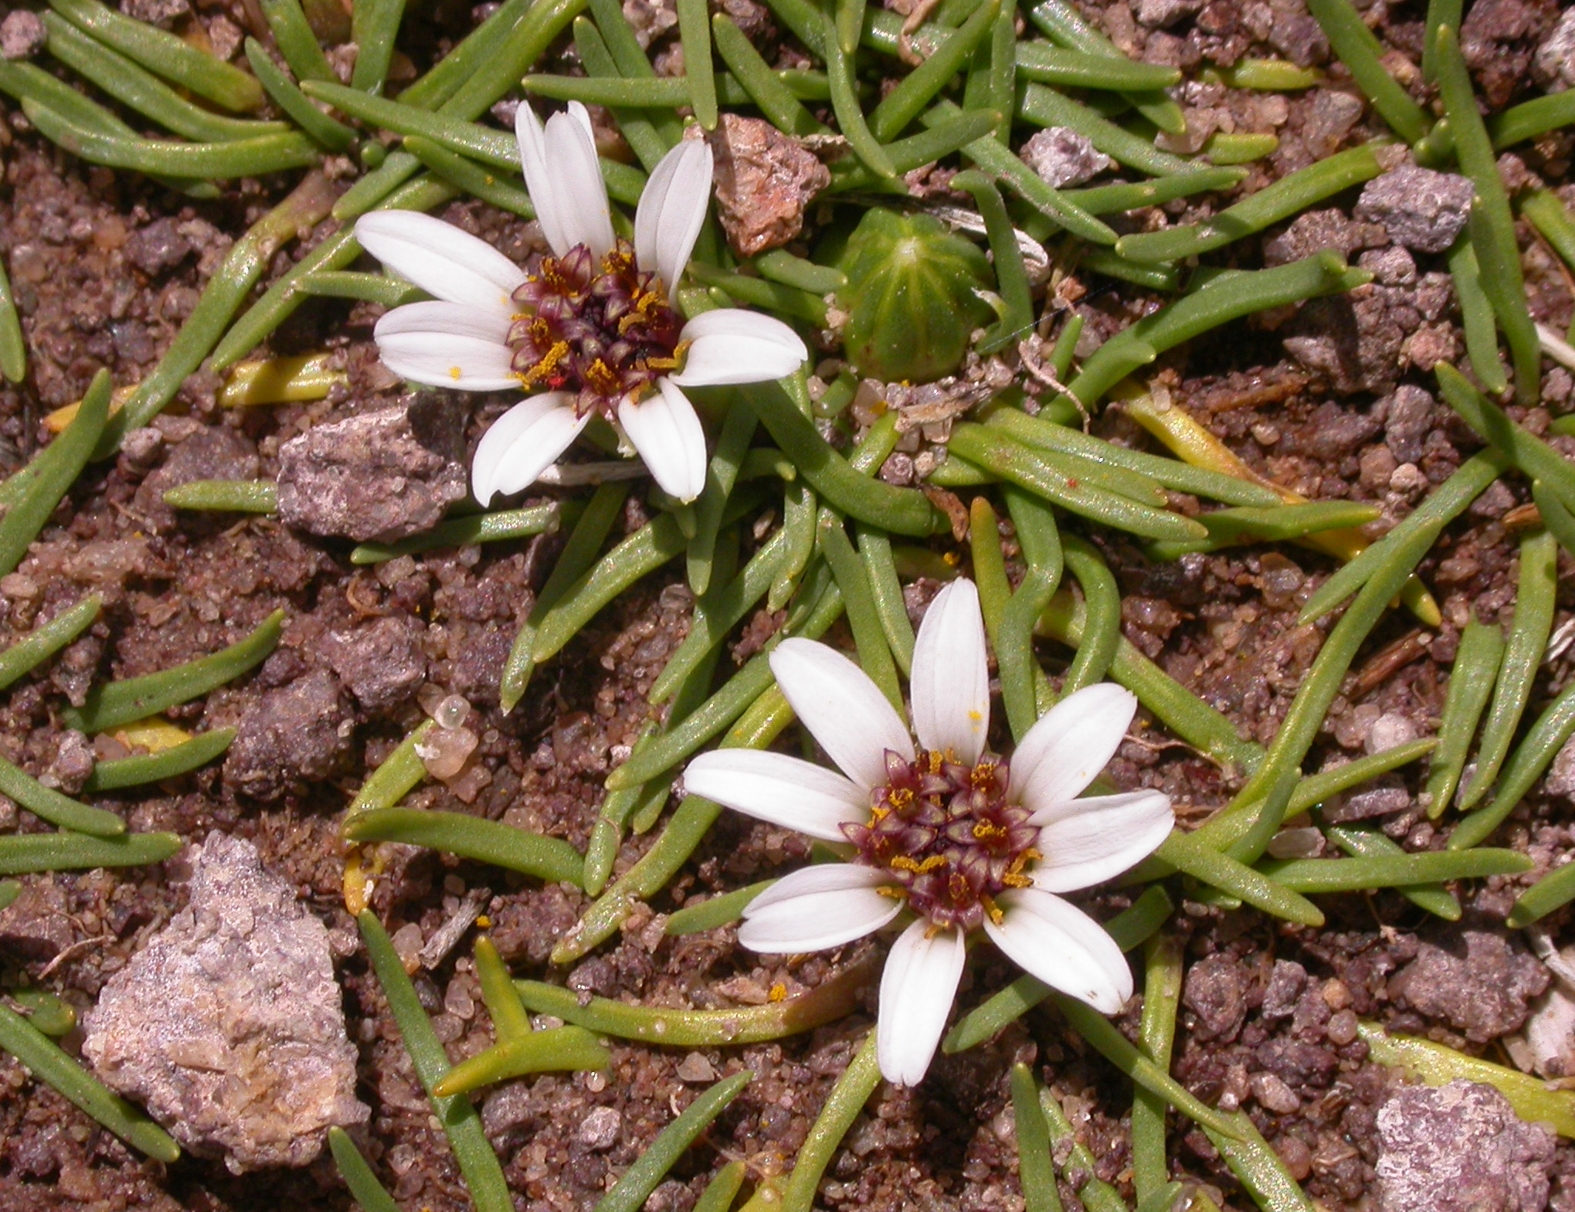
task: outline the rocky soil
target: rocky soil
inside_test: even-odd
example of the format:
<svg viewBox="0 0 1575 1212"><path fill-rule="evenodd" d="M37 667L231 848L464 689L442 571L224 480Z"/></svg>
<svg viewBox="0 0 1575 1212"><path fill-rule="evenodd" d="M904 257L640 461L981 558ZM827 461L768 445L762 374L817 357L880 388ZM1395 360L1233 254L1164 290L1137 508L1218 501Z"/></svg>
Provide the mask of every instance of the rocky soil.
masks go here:
<svg viewBox="0 0 1575 1212"><path fill-rule="evenodd" d="M140 831L173 830L210 855L251 847L261 868L216 891L190 851L156 868L27 877L25 895L0 915L0 984L38 983L94 1017L85 1052L100 1067L116 1064L94 1031L127 1041L160 994L137 975L174 931L197 935L178 965L227 948L258 982L293 956L300 1015L343 1012L346 1036L309 1031L302 1065L345 1068L323 1093L404 1208L446 1212L469 1204L343 903L339 816L366 776L419 721L446 706L449 759L408 802L517 824L585 846L607 776L652 714L644 695L687 629L691 597L671 567L615 602L536 679L516 712L498 710L497 674L560 548L561 535L352 566L350 541L423 529L464 492L464 455L509 399L409 394L375 359L372 306L316 300L272 340L274 353L327 351L347 380L322 402L251 410L220 407L217 376L199 372L167 413L82 477L19 569L0 583L0 644L95 591L105 599L103 619L41 671L0 694L0 755L69 792L121 743L64 729L59 712L100 682L160 670L229 644L282 607L284 641L256 673L169 714L182 727L239 729L224 761L158 786L91 796ZM1392 892L1319 898L1329 923L1316 931L1186 900L1172 922L1188 960L1174 1074L1207 1102L1244 1109L1325 1209L1575 1209L1575 1148L1514 1117L1486 1087L1408 1088L1368 1059L1356 1023L1368 1019L1563 1080L1575 1076L1575 1038L1535 1027L1568 1006L1545 957L1570 940L1563 913L1523 936L1502 925L1517 892L1575 849L1573 757L1520 807L1499 838L1536 860L1533 873L1463 885L1464 921L1446 925ZM1374 501L1391 526L1478 445L1432 394L1431 365L1460 357L1459 316L1433 235L1386 226L1385 200L1353 194L1226 251L1234 264L1274 263L1333 246L1376 273L1375 284L1287 315L1263 314L1164 363L1173 394L1255 468L1311 498ZM193 203L140 178L89 167L46 144L8 100L0 100L0 242L31 350L26 383L0 387L0 471L11 472L39 446L45 412L78 399L98 366L131 384L153 367L234 239L291 184L249 180L214 203ZM801 863L803 838L725 814L693 862L611 941L565 970L547 956L589 901L582 893L421 850L393 848L373 899L453 1060L493 1042L469 952L478 913L515 974L649 1005L720 1008L814 987L876 944L788 961L739 949L731 927L672 939L662 915ZM872 1022L873 988L861 1014L781 1043L693 1052L614 1043L612 1071L512 1081L482 1096L483 1118L522 1210L588 1209L698 1089L745 1067L757 1077L651 1197L647 1212L686 1212L723 1161L744 1159L753 1182L788 1169L824 1098ZM829 1168L823 1207L1018 1212L1021 1206L1006 1072L1013 1059L1035 1063L1098 1160L1098 1174L1131 1196L1127 1084L1047 1007L972 1052L939 1060L919 1089L881 1088ZM350 1207L331 1160L276 1139L290 1110L214 1129L170 1078L159 1089L194 1149L168 1169L134 1154L7 1057L0 1056L0 1208L219 1212ZM1121 582L1127 638L1259 741L1272 738L1327 624L1298 628L1295 613L1332 564L1301 548L1252 547L1154 564L1133 544L1093 531ZM1453 526L1419 570L1443 606L1444 626L1426 632L1395 611L1370 641L1315 746L1310 771L1434 732L1461 626L1513 612L1520 482L1504 480ZM1327 66L1328 46L1298 1L1118 0L1092 13L1123 50L1189 71L1262 55ZM1198 130L1274 131L1281 146L1240 188L1244 193L1383 129L1336 66L1323 86L1283 97L1190 82L1181 92ZM1555 0L1476 0L1462 32L1480 93L1501 108L1569 74ZM1125 743L1108 775L1118 786L1164 788L1186 824L1202 820L1234 791L1233 777L1153 726ZM1416 801L1426 765L1382 778L1334 810L1377 822L1411 851L1436 845L1437 831ZM193 479L285 480L279 518L176 513L161 494ZM1057 303L1085 315L1088 350L1160 297L1075 270L1057 281ZM1253 1207L1202 1132L1172 1122L1173 1165L1231 1208ZM535 228L477 202L459 202L443 215L522 261L542 246ZM1528 286L1537 318L1566 329L1575 292L1556 256L1529 237ZM446 2L413 11L401 48L424 64L472 25L473 13ZM1569 188L1571 138L1560 134L1505 157L1505 176ZM1420 61L1422 4L1376 2L1367 16L1400 64ZM1569 683L1573 594L1562 574L1555 644L1536 686L1533 709ZM1541 407L1513 414L1535 433L1575 405L1575 380L1551 369ZM981 947L958 1000L970 1007L1015 974ZM246 29L247 8L170 1L170 19ZM724 0L764 49L792 47L752 0ZM750 619L723 662L746 660L781 618ZM883 473L904 483L924 454L916 432ZM1102 919L1131 903L1112 888L1082 899ZM1139 430L1112 409L1097 432L1138 444ZM0 799L0 827L30 831L41 823ZM276 1039L246 1026L212 1048ZM1207 203L1167 205L1171 222L1201 217ZM615 534L647 520L636 492ZM624 843L620 872L649 845L649 833ZM916 619L934 586L919 579L909 598ZM1047 644L1040 654L1054 677L1068 654ZM1138 231L1160 217L1137 211L1122 222Z"/></svg>

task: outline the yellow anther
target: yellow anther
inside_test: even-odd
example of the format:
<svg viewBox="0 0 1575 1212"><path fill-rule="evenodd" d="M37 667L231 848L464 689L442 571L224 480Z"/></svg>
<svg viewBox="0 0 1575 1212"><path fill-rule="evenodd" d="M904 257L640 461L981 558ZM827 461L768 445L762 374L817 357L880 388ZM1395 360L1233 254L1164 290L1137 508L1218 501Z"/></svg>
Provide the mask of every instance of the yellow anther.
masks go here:
<svg viewBox="0 0 1575 1212"><path fill-rule="evenodd" d="M768 1000L772 1003L779 1003L787 999L788 993L786 986L781 982L777 982L772 985L768 993Z"/></svg>
<svg viewBox="0 0 1575 1212"><path fill-rule="evenodd" d="M547 351L521 378L522 386L530 388L550 377L554 372L561 361L569 355L570 349L566 341L557 341Z"/></svg>
<svg viewBox="0 0 1575 1212"><path fill-rule="evenodd" d="M602 395L609 396L617 393L620 385L619 375L602 359L598 358L585 370L584 379L587 386Z"/></svg>
<svg viewBox="0 0 1575 1212"><path fill-rule="evenodd" d="M939 855L931 855L922 861L917 861L910 856L904 855L899 855L892 858L888 864L892 869L906 871L915 874L925 874L945 865L946 859Z"/></svg>
<svg viewBox="0 0 1575 1212"><path fill-rule="evenodd" d="M974 838L981 841L995 841L1003 839L1008 835L1008 831L1005 827L986 821L978 821L973 825L972 832Z"/></svg>
<svg viewBox="0 0 1575 1212"><path fill-rule="evenodd" d="M1004 915L993 899L987 895L981 897L981 901L992 922L997 926L1001 925L1004 919Z"/></svg>

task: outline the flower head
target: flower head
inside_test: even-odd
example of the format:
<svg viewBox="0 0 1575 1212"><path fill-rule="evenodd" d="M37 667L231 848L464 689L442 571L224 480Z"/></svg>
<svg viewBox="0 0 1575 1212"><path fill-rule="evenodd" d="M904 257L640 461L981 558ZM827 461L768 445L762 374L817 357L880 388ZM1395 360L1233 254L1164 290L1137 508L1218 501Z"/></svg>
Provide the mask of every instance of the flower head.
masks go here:
<svg viewBox="0 0 1575 1212"><path fill-rule="evenodd" d="M870 679L855 664L825 645L802 639L785 639L769 659L778 683L797 715L843 773L781 754L723 749L698 756L685 771L685 789L753 816L826 841L853 844L850 862L811 866L784 877L750 904L738 934L743 945L766 953L794 953L835 947L875 932L907 910L916 917L892 946L880 986L877 1058L885 1078L911 1086L923 1078L939 1041L963 970L967 932L978 927L1026 972L1106 1013L1116 1013L1133 992L1132 976L1118 947L1098 924L1058 895L1105 881L1152 853L1174 824L1168 796L1152 790L1077 799L1115 753L1136 710L1135 696L1114 684L1093 685L1070 696L1037 721L1009 760L986 752L989 712L987 652L977 592L971 581L957 581L935 597L918 633L912 665L912 733Z"/></svg>
<svg viewBox="0 0 1575 1212"><path fill-rule="evenodd" d="M739 309L714 309L685 323L673 306L675 292L705 218L712 181L712 151L703 141L683 141L657 164L639 200L632 244L616 237L587 112L578 102L542 125L528 104L520 104L515 122L525 180L551 253L531 275L491 246L436 218L408 211L376 211L358 220L355 234L365 249L435 298L394 309L383 316L373 332L385 365L413 382L477 392L520 388L534 393L497 419L478 447L472 470L473 493L482 504L529 486L567 449L594 415L621 428L663 490L682 500L694 499L704 486L707 462L704 430L682 387L758 382L791 374L808 356L803 342L781 321Z"/></svg>

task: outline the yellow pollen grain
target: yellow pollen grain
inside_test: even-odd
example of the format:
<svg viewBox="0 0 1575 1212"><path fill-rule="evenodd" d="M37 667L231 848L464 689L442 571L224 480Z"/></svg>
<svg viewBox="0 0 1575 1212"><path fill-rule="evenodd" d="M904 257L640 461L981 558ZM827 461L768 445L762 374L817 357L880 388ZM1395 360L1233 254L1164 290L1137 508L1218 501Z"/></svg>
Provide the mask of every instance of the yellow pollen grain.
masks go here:
<svg viewBox="0 0 1575 1212"><path fill-rule="evenodd" d="M981 898L982 903L992 922L997 926L1001 925L1004 919L1004 915L993 899L986 895Z"/></svg>
<svg viewBox="0 0 1575 1212"><path fill-rule="evenodd" d="M772 985L768 993L768 1000L772 1003L779 1003L786 1000L788 993L786 986L783 982L778 982Z"/></svg>
<svg viewBox="0 0 1575 1212"><path fill-rule="evenodd" d="M909 807L914 802L914 792L908 788L894 788L889 792L888 799L894 809L900 812Z"/></svg>
<svg viewBox="0 0 1575 1212"><path fill-rule="evenodd" d="M896 900L906 900L906 894L904 890L899 887L892 885L878 885L874 888L877 894L883 896Z"/></svg>
<svg viewBox="0 0 1575 1212"><path fill-rule="evenodd" d="M451 367L448 373L453 380L458 381L462 379L462 368L456 365Z"/></svg>
<svg viewBox="0 0 1575 1212"><path fill-rule="evenodd" d="M916 874L925 874L945 865L946 859L939 855L931 855L920 862L907 855L899 855L892 858L888 864L891 868Z"/></svg>
<svg viewBox="0 0 1575 1212"><path fill-rule="evenodd" d="M979 821L974 824L972 831L974 838L983 841L988 840L992 841L1001 839L1007 836L1007 830L1002 826L986 821Z"/></svg>

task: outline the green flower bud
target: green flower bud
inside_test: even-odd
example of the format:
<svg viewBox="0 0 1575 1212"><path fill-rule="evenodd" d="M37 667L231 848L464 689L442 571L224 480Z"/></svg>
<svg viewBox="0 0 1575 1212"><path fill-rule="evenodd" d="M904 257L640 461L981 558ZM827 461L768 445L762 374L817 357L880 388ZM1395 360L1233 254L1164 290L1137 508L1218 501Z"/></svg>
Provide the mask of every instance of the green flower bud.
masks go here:
<svg viewBox="0 0 1575 1212"><path fill-rule="evenodd" d="M928 382L953 372L962 364L972 332L995 317L981 293L993 288L993 277L986 255L970 241L949 231L940 221L924 213L899 214L885 209L869 209L851 235L839 264L849 283L838 295L838 303L849 314L843 333L846 355L860 373L883 381Z"/></svg>

